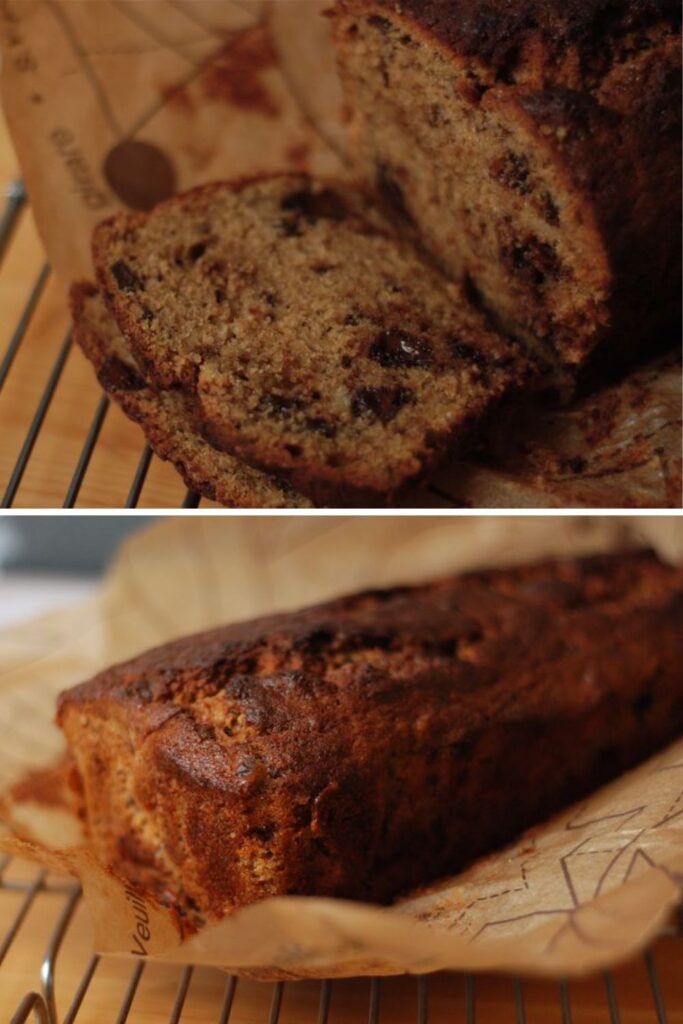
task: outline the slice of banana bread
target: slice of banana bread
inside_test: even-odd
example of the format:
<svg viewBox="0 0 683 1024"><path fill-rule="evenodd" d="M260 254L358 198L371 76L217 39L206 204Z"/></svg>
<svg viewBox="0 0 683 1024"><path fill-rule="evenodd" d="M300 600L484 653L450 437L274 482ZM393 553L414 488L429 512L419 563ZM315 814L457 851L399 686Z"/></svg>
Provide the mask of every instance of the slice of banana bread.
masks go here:
<svg viewBox="0 0 683 1024"><path fill-rule="evenodd" d="M57 716L77 763L90 837L100 859L127 878L181 904L191 918L218 917L268 895L313 894L386 901L405 890L451 872L624 769L676 736L683 726L683 570L661 564L653 554L640 552L469 574L418 587L369 592L298 612L231 626L167 644L106 671L60 696Z"/></svg>
<svg viewBox="0 0 683 1024"><path fill-rule="evenodd" d="M194 424L191 406L179 392L155 392L143 378L123 338L94 285L87 283L73 285L71 292L71 306L74 323L74 339L95 368L101 386L130 419L139 424L157 456L174 464L187 486L196 492L228 507L245 508L292 508L311 507L307 500L276 480L245 465L227 453L216 451L202 437Z"/></svg>
<svg viewBox="0 0 683 1024"><path fill-rule="evenodd" d="M321 505L384 502L410 480L420 475L503 395L522 379L527 367L518 345L496 335L453 286L390 230L356 190L315 182L303 175L282 175L239 183L207 185L161 205L149 215L119 215L101 225L94 234L94 257L104 298L148 378L160 386L181 388L197 396L205 434L212 442L257 467L270 470Z"/></svg>
<svg viewBox="0 0 683 1024"><path fill-rule="evenodd" d="M361 177L378 192L403 222L452 274L466 279L503 326L538 347L550 362L565 367L583 363L600 341L617 351L645 344L664 326L680 320L681 243L680 4L671 0L522 0L497 4L491 0L339 0L333 10L336 44L350 115L351 144Z"/></svg>

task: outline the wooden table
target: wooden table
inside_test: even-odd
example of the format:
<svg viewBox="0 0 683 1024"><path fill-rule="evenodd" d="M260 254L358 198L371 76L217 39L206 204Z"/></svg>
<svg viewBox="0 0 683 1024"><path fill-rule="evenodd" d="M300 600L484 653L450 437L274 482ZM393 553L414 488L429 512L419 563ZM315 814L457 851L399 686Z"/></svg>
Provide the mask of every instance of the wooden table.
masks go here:
<svg viewBox="0 0 683 1024"><path fill-rule="evenodd" d="M70 348L22 480L14 498L13 507L61 508L101 399L101 392L90 366L78 349ZM0 499L7 486L56 360L62 350L70 321L64 287L50 274L0 393ZM144 446L143 433L116 408L108 405L99 437L76 502L77 507L124 507ZM4 356L46 259L28 204L22 209L0 267L0 362ZM187 491L173 467L153 458L137 505L142 508L179 508ZM20 174L4 121L0 119L0 190L4 191ZM202 501L202 507L213 507L211 502Z"/></svg>

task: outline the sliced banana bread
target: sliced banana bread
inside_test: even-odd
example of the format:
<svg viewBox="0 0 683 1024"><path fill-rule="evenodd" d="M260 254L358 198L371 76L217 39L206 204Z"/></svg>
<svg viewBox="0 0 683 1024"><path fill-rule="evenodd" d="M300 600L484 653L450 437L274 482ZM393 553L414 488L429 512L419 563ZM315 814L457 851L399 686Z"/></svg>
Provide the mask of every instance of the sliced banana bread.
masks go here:
<svg viewBox="0 0 683 1024"><path fill-rule="evenodd" d="M245 465L230 455L213 449L197 431L190 403L178 392L155 392L143 378L126 342L107 310L95 286L86 282L72 286L71 305L74 324L74 338L94 367L101 385L128 417L140 425L150 445L159 457L174 464L189 488L228 507L245 508L297 508L310 506L307 500L276 480Z"/></svg>
<svg viewBox="0 0 683 1024"><path fill-rule="evenodd" d="M360 173L451 274L466 279L503 326L534 345L562 370L583 363L600 341L617 351L647 344L654 332L680 318L681 243L680 4L676 0L539 0L339 0L333 10L336 44L350 115L351 146Z"/></svg>
<svg viewBox="0 0 683 1024"><path fill-rule="evenodd" d="M296 175L282 175L239 183L209 185L169 201L147 215L119 215L100 225L94 236L94 255L99 283L109 307L149 381L197 395L204 433L213 444L277 475L320 504L374 503L389 500L397 490L427 469L527 373L527 364L518 346L488 329L482 317L439 272L431 268L370 208L361 193Z"/></svg>
<svg viewBox="0 0 683 1024"><path fill-rule="evenodd" d="M424 586L365 593L299 612L230 626L168 644L106 671L60 696L57 717L77 761L90 836L98 857L124 877L180 904L194 924L270 895L311 894L387 901L409 888L452 872L628 767L679 734L683 724L683 570L666 566L650 553L630 553L469 574Z"/></svg>

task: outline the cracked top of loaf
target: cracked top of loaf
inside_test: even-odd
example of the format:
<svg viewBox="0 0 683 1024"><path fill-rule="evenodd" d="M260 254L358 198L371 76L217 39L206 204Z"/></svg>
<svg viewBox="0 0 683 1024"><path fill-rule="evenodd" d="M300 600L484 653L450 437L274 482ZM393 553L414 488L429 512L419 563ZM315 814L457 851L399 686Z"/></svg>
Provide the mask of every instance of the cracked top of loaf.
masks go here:
<svg viewBox="0 0 683 1024"><path fill-rule="evenodd" d="M577 76L600 78L613 64L653 45L661 34L680 30L682 8L673 0L519 0L359 0L341 0L350 6L383 7L412 19L448 47L470 58L476 58L493 72L496 80L510 83L522 80L535 87L550 82L576 88Z"/></svg>
<svg viewBox="0 0 683 1024"><path fill-rule="evenodd" d="M549 651L544 651L543 626L562 614L564 621L563 647L566 656L572 653L572 637L584 638L587 616L598 630L626 612L667 605L676 594L683 601L683 571L662 564L653 552L642 551L465 574L422 586L369 591L298 611L230 625L170 642L105 671L60 696L60 711L67 705L104 699L154 710L153 722L158 723L157 709L168 703L171 715L184 708L199 720L204 716L200 704L225 689L236 698L247 723L263 734L290 726L304 703L315 717L325 717L326 703L310 703L312 696L327 697L354 681L364 688L365 706L398 698L425 706L428 691L436 693L446 685L448 701L473 702L476 693L494 690L502 664L519 659L520 677L533 678L536 660L547 668ZM572 696L554 687L542 697L564 703L580 700L580 687ZM415 690L415 674L422 669L426 672L422 688ZM326 710L339 715L339 698ZM454 678L453 657L460 664ZM408 684L402 694L401 679Z"/></svg>

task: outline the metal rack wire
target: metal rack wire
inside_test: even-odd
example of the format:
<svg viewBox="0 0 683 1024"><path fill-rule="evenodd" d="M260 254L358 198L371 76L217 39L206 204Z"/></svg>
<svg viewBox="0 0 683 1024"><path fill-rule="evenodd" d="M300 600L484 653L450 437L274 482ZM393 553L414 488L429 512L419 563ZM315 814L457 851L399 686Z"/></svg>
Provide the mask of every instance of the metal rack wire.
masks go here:
<svg viewBox="0 0 683 1024"><path fill-rule="evenodd" d="M33 989L23 996L10 1019L10 1024L23 1024L32 1018L43 1024L78 1024L79 1014L93 980L107 970L108 958L91 955L71 997L70 1006L59 1015L55 996L56 980L60 954L81 899L81 893L77 883L57 879L38 867L32 876L18 880L5 879L12 858L0 856L0 895L11 891L20 895L20 901L2 936L4 922L0 919L0 968L10 951L29 913L42 894L51 893L62 900L54 927L48 939ZM447 980L464 987L463 1013L455 1018L449 1010L446 1017L430 1002L430 978L417 978L413 981L412 1010L408 1007L401 1019L426 1024L478 1024L478 981L471 975L451 975ZM649 990L649 1015L637 1018L663 1024L680 1019L681 1007L667 1007L654 957L651 952L645 952L644 962ZM136 1010L136 999L148 962L133 959L122 998L108 1008L106 1020L122 1024L132 1021ZM185 1024L184 1011L194 969L187 965L178 969L169 1024ZM341 981L323 981L318 984L316 1007L310 1024L329 1024L335 993L348 983ZM240 1024L232 1014L239 981L228 975L216 1002L214 1020L219 1024ZM390 983L371 978L369 983L367 1011L356 1019L375 1024L388 1020L382 1013L383 986ZM604 1020L614 1024L622 1024L624 1009L620 1007L613 975L604 973ZM286 983L260 983L267 997L268 1011L267 1024L280 1024ZM508 1018L519 1024L528 1024L524 981L514 978ZM560 982L557 991L557 1007L562 1024L572 1024L574 1018L569 985ZM248 1021L262 1019L249 1014Z"/></svg>
<svg viewBox="0 0 683 1024"><path fill-rule="evenodd" d="M72 347L71 329L67 329L46 380L34 413L0 501L0 508L7 509L12 507L25 474L45 419L58 387ZM6 383L13 365L51 275L50 265L43 263L30 290L5 352L0 362L0 393ZM62 508L73 508L76 503L110 406L110 401L106 395L102 394L88 430L62 503ZM0 265L8 249L28 198L22 181L15 181L6 190L4 209L0 217ZM148 445L144 445L133 477L124 508L136 508L154 455ZM180 506L185 509L197 508L201 500L200 496L188 489Z"/></svg>

